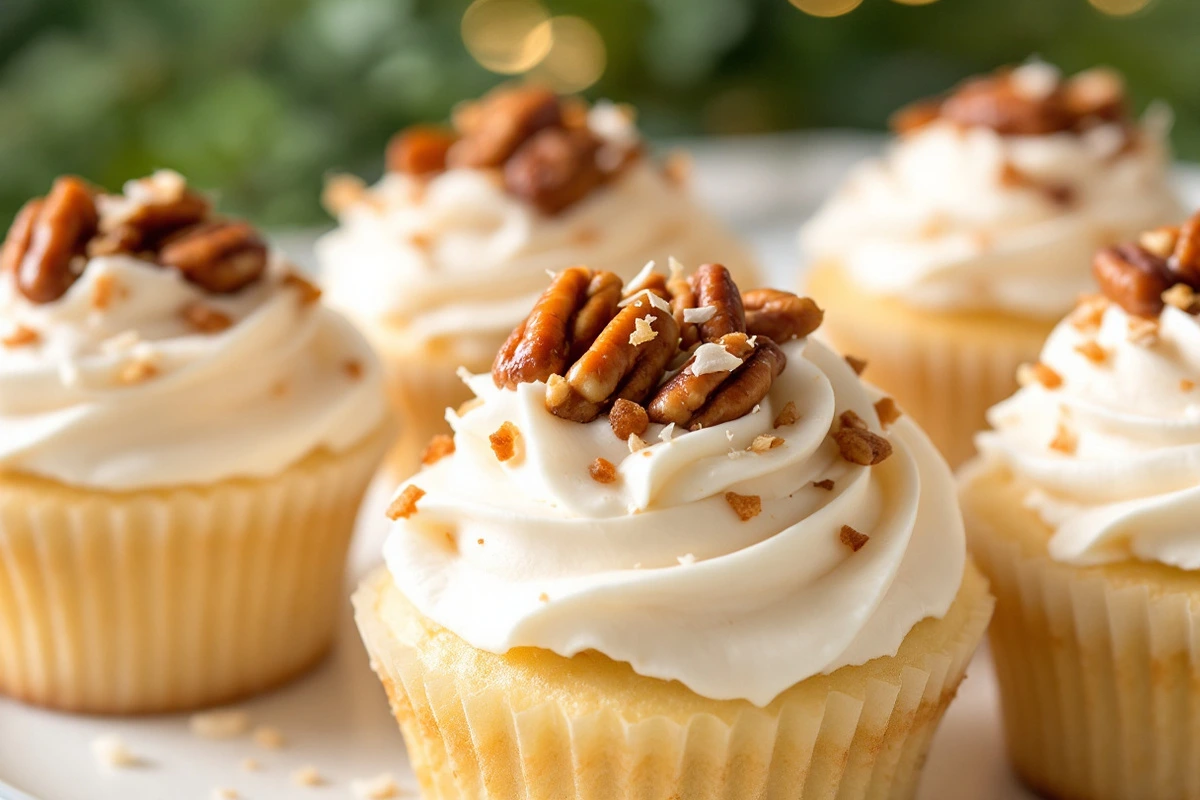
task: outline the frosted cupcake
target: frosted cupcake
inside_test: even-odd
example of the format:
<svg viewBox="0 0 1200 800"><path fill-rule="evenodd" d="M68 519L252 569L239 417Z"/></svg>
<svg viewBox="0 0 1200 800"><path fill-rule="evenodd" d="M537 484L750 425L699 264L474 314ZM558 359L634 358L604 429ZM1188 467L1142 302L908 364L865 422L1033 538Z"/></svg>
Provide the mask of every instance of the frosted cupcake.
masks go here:
<svg viewBox="0 0 1200 800"><path fill-rule="evenodd" d="M173 172L127 183L123 196L100 193L76 178L59 178L47 196L27 203L9 231L0 259L0 575L0 692L36 704L84 712L156 712L213 704L273 686L309 667L328 649L337 615L345 555L359 501L390 437L382 371L360 334L319 302L319 291L273 256L251 225L213 216L208 203Z"/></svg>
<svg viewBox="0 0 1200 800"><path fill-rule="evenodd" d="M1039 62L965 82L944 98L905 108L892 120L898 136L883 158L861 165L801 233L802 245L813 263L808 288L829 306L825 334L838 348L871 361L871 378L914 416L954 467L973 452L972 434L983 427L985 410L1017 388L1012 377L1018 364L1032 360L1054 324L1088 288L1088 266L1095 248L1134 236L1145 228L1180 220L1183 214L1166 180L1168 120L1152 112L1139 124L1128 117L1122 80L1110 71L1095 68L1064 81L1055 69Z"/></svg>
<svg viewBox="0 0 1200 800"><path fill-rule="evenodd" d="M624 293L617 277L576 267L561 272L498 355L492 374L465 376L476 399L449 418L455 435L438 440L436 461L401 486L389 514L397 521L384 550L386 565L364 581L354 599L360 630L392 703L425 797L667 798L796 796L911 797L932 734L988 621L992 602L983 580L968 560L950 472L927 439L832 351L809 336L821 318L812 301L764 289L740 296L724 268L706 264L690 281L650 279L647 290Z"/></svg>
<svg viewBox="0 0 1200 800"><path fill-rule="evenodd" d="M1118 798L1176 798L1196 795L1200 742L1194 735L1200 692L1200 658L1196 647L1200 602L1200 394L1200 327L1194 290L1200 287L1200 214L1178 229L1164 228L1096 255L1095 271L1105 295L1088 299L1052 332L1037 363L1024 370L1025 387L988 413L994 429L979 436L980 459L965 470L961 492L972 547L998 596L992 637L1011 758L1020 776L1040 791L1055 797Z"/></svg>
<svg viewBox="0 0 1200 800"><path fill-rule="evenodd" d="M505 337L527 312L545 284L546 272L568 264L583 264L629 278L649 260L717 258L741 265L752 264L744 247L692 201L679 169L661 169L648 157L629 108L602 102L589 109L581 99L557 97L547 90L524 86L501 88L455 111L453 130L419 126L398 134L388 147L386 175L372 188L344 175L329 182L325 203L341 225L316 245L330 299L354 318L379 348L389 372L390 393L405 422L403 443L390 461L399 479L416 467L415 452L434 432L445 432L444 411L470 397L454 373L459 366L484 373ZM755 270L745 267L739 276L751 280Z"/></svg>

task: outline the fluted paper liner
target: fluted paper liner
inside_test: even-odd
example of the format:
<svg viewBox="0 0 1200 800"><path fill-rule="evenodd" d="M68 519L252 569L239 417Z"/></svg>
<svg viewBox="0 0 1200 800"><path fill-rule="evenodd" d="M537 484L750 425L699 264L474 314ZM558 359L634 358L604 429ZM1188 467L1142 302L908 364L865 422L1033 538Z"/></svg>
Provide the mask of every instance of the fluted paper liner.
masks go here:
<svg viewBox="0 0 1200 800"><path fill-rule="evenodd" d="M852 286L834 265L820 265L811 274L807 289L827 313L819 334L840 352L866 359L869 367L863 377L893 397L906 413L919 423L953 468L958 466L974 454L973 434L986 428L986 410L1015 391L1017 366L1037 360L1043 343L1055 321L1038 321L992 312L942 313L909 308L898 300L871 295Z"/></svg>
<svg viewBox="0 0 1200 800"><path fill-rule="evenodd" d="M233 480L202 487L123 493L90 492L31 477L0 476L0 692L31 703L82 712L138 713L188 709L224 702L279 684L314 664L328 649L341 600L344 561L360 500L389 438L381 431L343 454L316 453L269 480Z"/></svg>
<svg viewBox="0 0 1200 800"><path fill-rule="evenodd" d="M359 627L402 731L425 800L510 800L656 800L706 798L901 798L913 796L929 743L990 617L992 602L981 575L971 566L953 608L943 620L926 620L913 629L897 657L880 659L796 684L764 709L743 701L710 701L677 684L646 678L594 652L568 659L529 647L501 656L479 651L420 615L395 588L385 568L368 577L354 597Z"/></svg>
<svg viewBox="0 0 1200 800"><path fill-rule="evenodd" d="M1132 562L1085 569L1052 561L1045 548L1050 531L1019 503L1019 495L992 476L972 481L963 493L973 554L990 581L998 600L990 637L1000 688L1008 750L1015 769L1028 784L1048 796L1063 798L1169 800L1200 797L1200 617L1193 610L1200 601L1200 575L1153 564Z"/></svg>

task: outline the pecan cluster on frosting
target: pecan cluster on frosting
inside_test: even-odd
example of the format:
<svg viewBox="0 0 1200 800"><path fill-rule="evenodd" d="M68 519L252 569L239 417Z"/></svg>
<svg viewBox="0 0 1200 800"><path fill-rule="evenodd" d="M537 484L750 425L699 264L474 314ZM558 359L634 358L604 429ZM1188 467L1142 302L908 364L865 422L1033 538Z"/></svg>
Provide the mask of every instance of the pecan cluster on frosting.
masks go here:
<svg viewBox="0 0 1200 800"><path fill-rule="evenodd" d="M1034 63L1015 68L1005 67L989 75L968 79L945 96L919 101L899 110L891 119L892 129L901 134L916 130L936 120L946 120L965 127L986 127L1004 135L1041 135L1070 131L1081 131L1103 122L1120 122L1129 127L1124 83L1120 75L1109 69L1093 67L1063 81L1054 68L1044 64Z"/></svg>
<svg viewBox="0 0 1200 800"><path fill-rule="evenodd" d="M244 221L216 217L207 199L188 188L184 179L174 172L162 171L127 185L124 195L106 194L73 175L59 177L45 197L30 200L17 215L0 250L0 275L11 275L20 293L33 303L47 303L59 299L81 275L89 258L125 253L178 271L189 281L213 293L234 293L257 280L267 268L267 246L254 228Z"/></svg>
<svg viewBox="0 0 1200 800"><path fill-rule="evenodd" d="M500 87L477 101L461 105L453 115L453 129L414 125L396 135L388 145L386 159L388 170L423 177L456 167L497 170L507 191L548 214L556 214L587 196L592 190L610 180L641 155L638 145L620 146L606 142L587 126L587 106L579 99L561 98L547 88L530 85Z"/></svg>
<svg viewBox="0 0 1200 800"><path fill-rule="evenodd" d="M1178 226L1163 226L1143 233L1136 242L1127 242L1104 248L1097 252L1093 261L1093 274L1104 295L1132 315L1147 318L1157 317L1166 304L1170 303L1194 314L1200 309L1194 304L1193 293L1200 290L1200 211Z"/></svg>
<svg viewBox="0 0 1200 800"><path fill-rule="evenodd" d="M753 411L787 363L777 343L809 335L820 326L824 314L811 299L775 290L756 290L742 294L723 265L706 263L688 278L676 264L669 279L649 271L627 288L614 274L575 266L557 274L528 317L511 334L495 358L492 373L496 386L510 389L527 382L546 381L546 406L557 417L587 423L608 412L616 435L640 434L650 421L694 430L731 421Z"/></svg>

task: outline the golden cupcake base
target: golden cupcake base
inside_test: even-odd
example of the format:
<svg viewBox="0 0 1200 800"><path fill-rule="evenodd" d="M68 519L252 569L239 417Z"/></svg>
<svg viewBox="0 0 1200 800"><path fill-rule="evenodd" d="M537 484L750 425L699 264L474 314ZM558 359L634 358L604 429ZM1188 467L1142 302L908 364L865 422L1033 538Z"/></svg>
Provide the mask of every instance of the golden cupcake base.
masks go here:
<svg viewBox="0 0 1200 800"><path fill-rule="evenodd" d="M492 800L667 800L673 798L912 798L930 741L991 616L992 602L983 577L969 564L959 594L945 618L921 621L906 637L898 654L802 681L762 709L744 701L713 701L695 694L681 684L639 676L628 666L591 651L568 659L538 648L519 648L502 656L478 650L416 612L382 568L366 578L354 598L359 628L403 734L425 800L454 800L486 797Z"/></svg>
<svg viewBox="0 0 1200 800"><path fill-rule="evenodd" d="M869 365L864 378L890 395L922 427L953 469L974 455L973 434L986 428L986 410L1017 390L1016 371L1020 364L1035 361L1056 321L1031 319L995 312L946 313L913 308L897 300L867 293L853 284L838 266L825 264L814 266L805 291L827 312L819 335L842 353L866 359Z"/></svg>
<svg viewBox="0 0 1200 800"><path fill-rule="evenodd" d="M316 452L274 478L227 481L208 486L115 493L84 490L29 476L0 475L0 692L29 703L77 712L127 714L186 710L223 703L276 686L312 667L328 651L341 604L345 557L361 499L389 437L382 429L344 453Z"/></svg>
<svg viewBox="0 0 1200 800"><path fill-rule="evenodd" d="M1046 549L1052 531L1023 504L1025 489L1008 473L997 467L986 471L972 468L964 480L963 503L973 555L991 582L998 603L989 635L999 683L1009 757L1021 778L1041 794L1057 798L1168 800L1200 796L1200 612L1200 574L1149 562L1124 562L1085 568L1052 561Z"/></svg>

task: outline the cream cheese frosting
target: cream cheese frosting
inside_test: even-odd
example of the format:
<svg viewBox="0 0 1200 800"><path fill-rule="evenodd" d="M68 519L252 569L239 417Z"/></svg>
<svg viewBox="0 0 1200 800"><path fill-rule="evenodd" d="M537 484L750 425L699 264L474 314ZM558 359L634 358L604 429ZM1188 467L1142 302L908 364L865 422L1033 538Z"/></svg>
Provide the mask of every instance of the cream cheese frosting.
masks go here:
<svg viewBox="0 0 1200 800"><path fill-rule="evenodd" d="M1082 133L1068 131L1044 135L1002 135L986 127L963 127L949 120L939 120L897 139L882 157L858 166L831 200L801 230L801 247L818 263L838 264L864 289L933 310L996 310L1048 319L1060 316L1089 285L1088 265L1096 248L1160 224L1179 221L1183 213L1167 181L1169 115L1164 110L1147 113L1130 148L1121 122L1099 124Z"/></svg>
<svg viewBox="0 0 1200 800"><path fill-rule="evenodd" d="M685 188L670 180L645 157L622 170L621 174L560 214L548 215L506 192L493 171L455 167L430 178L390 173L339 212L339 227L318 241L316 250L330 301L356 318L404 329L404 336L416 343L450 339L469 356L491 355L501 340L525 315L544 287L546 272L573 263L628 276L649 259L664 263L670 255L691 264L706 259L724 261L745 275L751 261L748 251L720 224L691 201ZM628 149L641 141L630 118L608 103L599 103L588 113L589 128L611 147Z"/></svg>
<svg viewBox="0 0 1200 800"><path fill-rule="evenodd" d="M0 348L0 472L11 471L108 491L208 483L226 479L274 475L318 448L343 451L384 424L386 411L380 366L362 338L341 316L317 303L307 302L287 278L287 266L276 262L261 279L235 294L211 294L185 280L180 273L125 254L92 258L66 294L52 303L34 304L22 297L12 280L0 280L0 335L13 330L33 332L35 341ZM226 316L230 325L221 332L198 333L183 312L195 303Z"/></svg>
<svg viewBox="0 0 1200 800"><path fill-rule="evenodd" d="M1097 329L1068 319L1052 331L1040 358L1058 380L1033 381L988 413L994 430L979 435L977 443L985 459L976 470L1001 463L1029 486L1026 502L1054 532L1047 546L1053 559L1085 566L1137 558L1192 570L1200 568L1200 542L1195 523L1200 510L1200 350L1200 328L1196 318L1170 305L1164 309L1156 324L1128 314L1115 304L1107 306Z"/></svg>
<svg viewBox="0 0 1200 800"><path fill-rule="evenodd" d="M464 377L478 399L468 408L446 415L454 430L455 452L414 476L409 483L425 491L415 515L397 521L385 545L385 559L398 587L421 612L479 649L500 653L526 645L569 656L591 649L631 665L639 674L677 681L709 699L743 698L763 706L785 689L811 676L894 653L915 623L946 613L960 585L966 557L962 524L949 470L917 427L902 417L889 428L894 455L874 467L845 462L830 435L843 411L852 410L878 432L877 393L863 385L848 363L811 337L781 345L789 361L756 411L733 421L690 433L654 424L642 435L648 446L635 452L614 435L605 417L584 425L555 417L545 409L545 383L521 383L515 391L498 389L489 374ZM501 463L488 439L508 421L519 431L515 457ZM727 492L761 497L761 514L742 522L725 497ZM616 466L617 480L602 484L589 477L589 465L600 456ZM844 524L871 537L857 553L839 539ZM776 429L774 421L789 401L796 403L801 419ZM782 437L783 445L754 453L752 441L764 434ZM813 484L830 480L830 490Z"/></svg>

